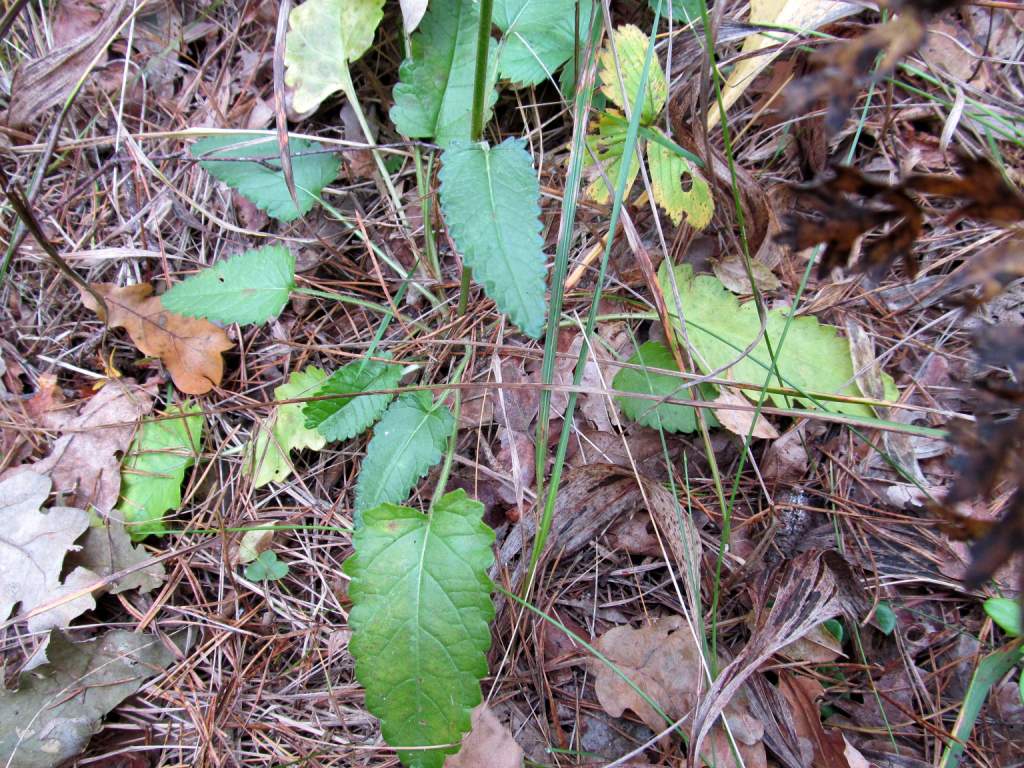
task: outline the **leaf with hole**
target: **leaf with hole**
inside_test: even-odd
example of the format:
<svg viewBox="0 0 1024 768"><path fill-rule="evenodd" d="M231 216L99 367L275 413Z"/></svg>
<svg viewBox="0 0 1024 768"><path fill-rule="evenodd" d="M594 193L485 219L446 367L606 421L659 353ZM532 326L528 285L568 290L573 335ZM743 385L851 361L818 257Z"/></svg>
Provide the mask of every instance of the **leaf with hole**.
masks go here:
<svg viewBox="0 0 1024 768"><path fill-rule="evenodd" d="M307 402L303 409L306 429L315 429L329 441L339 441L351 439L368 428L379 418L393 398L393 394L358 395L363 392L395 389L402 375L402 366L389 362L368 359L352 362L334 372L315 393L316 397L334 396L329 399Z"/></svg>
<svg viewBox="0 0 1024 768"><path fill-rule="evenodd" d="M403 61L399 70L399 81L393 89L394 104L389 113L397 131L405 136L419 138L434 138L439 145L446 146L452 139L469 139L470 133L480 5L472 0L431 0L428 9L411 41L410 57ZM497 50L493 44L488 47L487 79L484 121L488 119L498 95L494 87L497 77Z"/></svg>
<svg viewBox="0 0 1024 768"><path fill-rule="evenodd" d="M714 210L714 202L709 184L700 173L688 160L660 143L650 142L647 148L652 190L655 200L668 214L674 224L680 225L684 214L688 224L696 229L703 229L710 223ZM689 189L683 190L682 176L688 177Z"/></svg>
<svg viewBox="0 0 1024 768"><path fill-rule="evenodd" d="M185 406L171 405L156 419L143 422L123 462L121 495L117 509L122 516L127 530L134 540L165 533L163 519L166 512L177 509L181 503L181 487L186 470L193 465L202 443L204 416L198 405L191 403Z"/></svg>
<svg viewBox="0 0 1024 768"><path fill-rule="evenodd" d="M285 577L289 571L289 567L287 563L279 561L275 553L270 550L265 550L252 562L245 567L245 577L251 581L276 581Z"/></svg>
<svg viewBox="0 0 1024 768"><path fill-rule="evenodd" d="M294 286L295 257L286 247L273 245L238 254L198 273L177 284L161 296L163 306L173 312L191 317L200 317L223 323L262 323L278 316L283 309Z"/></svg>
<svg viewBox="0 0 1024 768"><path fill-rule="evenodd" d="M284 58L286 68L285 83L294 89L293 106L296 112L307 112L318 107L325 98L338 91L355 94L348 65L363 55L372 45L375 32L383 16L383 0L307 0L290 11Z"/></svg>
<svg viewBox="0 0 1024 768"><path fill-rule="evenodd" d="M509 138L493 148L484 143L454 142L442 155L440 199L445 221L458 249L489 297L528 337L539 338L545 318L545 264L539 203L540 192L531 157L522 140Z"/></svg>
<svg viewBox="0 0 1024 768"><path fill-rule="evenodd" d="M443 403L435 403L428 391L416 391L402 395L390 406L374 429L374 436L369 444L356 487L354 521L359 527L364 511L385 502L397 503L405 500L414 484L439 462L454 424L453 416Z"/></svg>
<svg viewBox="0 0 1024 768"><path fill-rule="evenodd" d="M676 303L665 261L659 271L659 284L682 342L681 318L685 318L686 332L697 366L706 373L728 366L728 374L734 382L764 387L771 362L768 345L762 337L749 355L739 360L742 352L757 339L761 326L754 302L742 303L711 275L694 276L691 265L685 264L674 268L680 303ZM784 345L779 344L788 318L783 307L769 311L766 334L778 363L777 373L768 384L773 387L786 386L803 392L849 397L863 397L855 381L848 340L839 336L837 328L821 324L812 316L798 316L792 320ZM864 404L821 400L817 404L811 394L794 396L771 393L767 397L780 408L791 408L794 401L810 408L824 408L832 412L874 418L872 408ZM899 397L892 377L882 374L887 401L894 401ZM748 398L756 399L756 391L745 391Z"/></svg>
<svg viewBox="0 0 1024 768"><path fill-rule="evenodd" d="M306 428L303 411L304 402L280 404L265 423L260 424L255 436L246 446L243 472L252 477L253 487L258 488L270 482L281 482L291 474L292 468L290 457L291 451L304 449L321 450L326 443L326 439L314 428ZM281 401L312 396L327 378L326 373L317 367L311 366L302 371L293 372L287 382L274 390L275 400Z"/></svg>
<svg viewBox="0 0 1024 768"><path fill-rule="evenodd" d="M356 661L356 677L366 690L366 708L381 720L381 734L396 749L403 764L415 768L441 768L446 755L456 752L462 735L470 729L470 711L481 702L480 679L488 673L486 654L492 640L488 624L495 612L489 596L493 588L486 572L493 562L494 532L482 522L483 506L459 489L442 497L428 516L406 507L386 503L365 512L362 526L353 535L355 554L346 561L343 571L351 578L349 594L353 604L348 620L353 633L349 648ZM402 747L424 747L440 744L455 746L412 750Z"/></svg>
<svg viewBox="0 0 1024 768"><path fill-rule="evenodd" d="M641 370L622 368L613 380L613 388L619 391L682 399L694 399L691 388L683 388L687 382L678 376L679 370L670 350L659 342L647 342L641 346L629 360L629 364L643 366ZM676 433L691 433L697 430L696 412L692 406L658 402L654 400L627 397L620 394L617 399L624 414L632 420L644 426ZM702 384L701 391L706 399L713 399L716 393L712 385ZM709 427L718 423L712 411L708 410L704 413Z"/></svg>
<svg viewBox="0 0 1024 768"><path fill-rule="evenodd" d="M309 212L318 201L322 189L337 177L340 166L339 160L321 144L295 138L289 139L289 152L298 207L292 199L280 163L281 152L277 140L238 133L209 136L192 144L191 153L205 170L237 191L270 216L283 221L291 221Z"/></svg>
<svg viewBox="0 0 1024 768"><path fill-rule="evenodd" d="M495 0L493 12L493 22L502 32L499 64L501 77L517 85L534 85L552 78L554 73L575 54L577 34L576 0ZM584 40L590 24L592 3L586 1L579 3L578 36Z"/></svg>

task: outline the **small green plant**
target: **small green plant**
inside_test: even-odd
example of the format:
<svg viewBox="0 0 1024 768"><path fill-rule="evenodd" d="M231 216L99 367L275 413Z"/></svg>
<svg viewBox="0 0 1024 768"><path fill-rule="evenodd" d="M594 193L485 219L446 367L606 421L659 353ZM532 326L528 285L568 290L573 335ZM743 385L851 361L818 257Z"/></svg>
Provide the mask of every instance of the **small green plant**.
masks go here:
<svg viewBox="0 0 1024 768"><path fill-rule="evenodd" d="M288 564L281 562L273 551L265 550L252 562L245 567L245 577L251 581L276 581L285 577L289 571Z"/></svg>

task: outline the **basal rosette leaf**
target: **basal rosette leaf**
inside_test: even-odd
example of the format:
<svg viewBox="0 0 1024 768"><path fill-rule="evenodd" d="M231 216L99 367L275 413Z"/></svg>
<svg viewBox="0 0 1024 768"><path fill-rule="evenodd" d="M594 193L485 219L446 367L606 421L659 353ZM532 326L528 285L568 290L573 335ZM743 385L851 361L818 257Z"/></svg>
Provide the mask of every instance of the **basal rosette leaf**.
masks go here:
<svg viewBox="0 0 1024 768"><path fill-rule="evenodd" d="M272 245L244 252L219 262L175 285L160 297L163 306L170 311L192 317L201 317L223 323L261 323L278 316L283 309L294 287L295 257L284 246Z"/></svg>
<svg viewBox="0 0 1024 768"><path fill-rule="evenodd" d="M659 282L675 324L683 316L687 324L686 335L699 368L706 373L732 363L757 338L760 323L754 302L741 303L715 278L709 275L694 276L690 264L674 267L680 304L676 304L665 262L659 272ZM863 397L855 382L849 342L838 334L838 328L822 324L812 316L798 316L791 321L784 345L779 346L787 319L784 308L769 311L766 333L776 357L778 368L768 386L784 386L810 393ZM763 338L751 353L731 366L726 374L733 382L764 386L771 363L768 345ZM797 403L809 408L824 408L832 412L873 418L873 410L868 405L827 401L815 405L814 398L770 393L767 397L778 407L788 408ZM891 377L883 373L886 400L895 401L899 395Z"/></svg>
<svg viewBox="0 0 1024 768"><path fill-rule="evenodd" d="M545 292L546 261L541 234L539 187L532 162L523 140L511 138L492 148L485 143L453 142L442 154L440 199L445 221L456 245L477 280L502 311L528 336L538 338L543 328L546 307Z"/></svg>
<svg viewBox="0 0 1024 768"><path fill-rule="evenodd" d="M210 135L192 145L191 153L205 170L237 191L269 215L282 221L291 221L309 212L318 201L321 190L338 176L340 164L335 154L326 151L323 145L296 138L288 140L298 208L292 198L280 166L280 149L276 139L255 137L248 133Z"/></svg>
<svg viewBox="0 0 1024 768"><path fill-rule="evenodd" d="M307 0L290 11L284 58L286 68L285 83L294 88L293 107L298 112L306 112L317 107L325 98L338 91L347 91L352 88L348 63L357 60L372 45L375 32L383 16L383 0Z"/></svg>
<svg viewBox="0 0 1024 768"><path fill-rule="evenodd" d="M601 90L611 102L622 109L632 109L638 97L649 41L647 36L635 25L622 25L613 32L615 50L608 44L600 51L598 59ZM655 54L650 64L641 113L641 124L650 125L655 121L667 102L668 86L664 73Z"/></svg>
<svg viewBox="0 0 1024 768"><path fill-rule="evenodd" d="M393 394L360 395L359 393L395 389L402 375L402 366L379 360L359 360L348 364L332 374L315 393L316 398L333 394L334 398L309 402L303 408L306 428L315 429L329 441L348 440L366 430L379 418L393 398Z"/></svg>
<svg viewBox="0 0 1024 768"><path fill-rule="evenodd" d="M613 388L619 392L630 392L661 397L674 397L678 399L694 399L691 389L680 389L686 382L682 378L658 371L679 372L670 350L659 342L648 342L639 347L628 363L645 367L641 370L622 368L613 380ZM693 407L619 395L617 399L624 414L632 420L644 426L679 433L691 433L697 430L697 417ZM701 390L707 399L713 399L717 392L709 385L701 385ZM705 413L706 422L710 427L719 424L713 413L709 408Z"/></svg>
<svg viewBox="0 0 1024 768"><path fill-rule="evenodd" d="M442 147L454 139L469 139L475 74L479 5L471 0L431 0L428 9L411 41L411 54L399 68L399 81L393 89L394 104L389 114L398 132L406 136L420 138L433 138ZM484 121L488 120L497 96L495 88L498 57L496 47L492 43L488 49L488 84L486 89Z"/></svg>
<svg viewBox="0 0 1024 768"><path fill-rule="evenodd" d="M357 481L354 508L354 518L357 528L365 511L386 502L397 503L405 500L415 483L441 460L445 446L454 426L454 419L446 405L434 402L428 391L416 391L404 394L391 404L375 428Z"/></svg>
<svg viewBox="0 0 1024 768"><path fill-rule="evenodd" d="M409 508L386 503L366 511L353 536L355 554L345 562L344 571L350 578L349 595L353 604L348 621L353 633L349 648L356 661L356 677L366 690L366 708L381 720L382 737L397 751L404 765L416 768L442 768L446 755L456 752L463 734L470 729L470 712L482 699L479 680L487 674L486 652L491 642L489 623L495 614L489 593L494 589L486 573L493 561L494 532L482 522L483 506L460 490L444 495L428 516ZM406 750L402 748L447 744L455 745L431 750Z"/></svg>

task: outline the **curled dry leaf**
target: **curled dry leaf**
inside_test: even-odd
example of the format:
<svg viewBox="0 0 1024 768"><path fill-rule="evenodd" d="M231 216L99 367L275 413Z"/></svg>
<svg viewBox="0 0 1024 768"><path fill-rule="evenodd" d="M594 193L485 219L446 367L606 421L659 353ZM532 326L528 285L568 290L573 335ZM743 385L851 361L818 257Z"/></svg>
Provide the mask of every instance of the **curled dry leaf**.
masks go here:
<svg viewBox="0 0 1024 768"><path fill-rule="evenodd" d="M742 294L752 294L752 285L745 266L743 256L734 253L718 261L713 264L713 272L726 288L735 293ZM777 290L781 287L781 283L768 266L760 261L752 259L750 264L753 277L759 291L768 292Z"/></svg>
<svg viewBox="0 0 1024 768"><path fill-rule="evenodd" d="M699 695L706 687L704 679L704 661L693 634L680 616L659 618L653 625L637 629L627 626L614 627L598 639L594 646L656 703L673 722L696 708ZM669 724L636 690L605 664L595 662L595 691L602 708L612 717L621 717L626 709L632 709L653 732L661 732ZM759 722L750 715L743 695L739 694L724 707L724 715L746 767L766 766L766 757L762 742L763 730ZM723 767L737 765L731 754L728 738L722 725L715 725L700 756L709 764Z"/></svg>
<svg viewBox="0 0 1024 768"><path fill-rule="evenodd" d="M454 755L447 757L444 764L445 768L476 768L480 766L489 766L489 768L521 768L523 760L523 751L505 725L501 723L485 702L473 710L471 731L463 737L461 750Z"/></svg>
<svg viewBox="0 0 1024 768"><path fill-rule="evenodd" d="M721 425L731 432L744 438L751 434L751 426L753 425L752 437L764 439L774 439L779 437L779 433L763 414L759 414L755 423L755 414L752 403L735 389L719 385L719 393L713 402L721 407L714 408L714 413Z"/></svg>
<svg viewBox="0 0 1024 768"><path fill-rule="evenodd" d="M110 316L103 318L110 327L124 327L135 345L143 354L160 358L167 368L177 389L186 394L204 394L220 383L223 373L223 361L221 353L235 346L224 331L206 320L186 317L165 310L159 298L152 295L153 289L150 284L138 284L121 288L107 282L90 285L105 300ZM81 291L83 305L98 314L102 312L92 295L86 291Z"/></svg>
<svg viewBox="0 0 1024 768"><path fill-rule="evenodd" d="M116 505L121 482L119 455L127 450L139 419L152 410L152 393L128 378L110 380L74 414L69 411L51 411L43 416L42 423L65 433L55 442L50 455L29 467L36 473L50 476L57 491L67 494L81 508L93 507L102 513L109 513ZM7 476L19 470L15 467Z"/></svg>

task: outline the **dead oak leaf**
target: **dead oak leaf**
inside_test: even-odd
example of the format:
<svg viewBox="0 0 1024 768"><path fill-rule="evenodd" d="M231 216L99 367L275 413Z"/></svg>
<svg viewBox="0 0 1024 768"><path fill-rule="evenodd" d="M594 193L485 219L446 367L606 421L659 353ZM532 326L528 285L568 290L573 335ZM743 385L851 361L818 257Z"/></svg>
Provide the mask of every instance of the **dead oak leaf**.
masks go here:
<svg viewBox="0 0 1024 768"><path fill-rule="evenodd" d="M153 288L149 283L120 287L107 283L99 283L90 285L106 301L109 317L104 318L109 326L125 328L135 345L143 354L161 358L176 386L182 393L199 395L204 394L220 383L223 373L223 361L221 353L234 346L224 330L203 319L185 317L166 310L158 297L152 295ZM83 305L102 316L102 312L91 293L81 291Z"/></svg>
<svg viewBox="0 0 1024 768"><path fill-rule="evenodd" d="M494 768L518 768L522 765L524 753L506 726L500 721L486 704L481 704L472 711L472 728L463 738L461 748L459 752L446 758L444 768L474 768L485 765Z"/></svg>
<svg viewBox="0 0 1024 768"><path fill-rule="evenodd" d="M627 626L614 627L599 638L594 646L662 708L667 716L676 720L694 710L704 686L701 652L681 616L660 618L653 625L637 629ZM664 718L630 685L605 664L596 664L595 692L602 707L609 715L620 718L627 708L636 713L649 729L661 732L667 725ZM762 726L748 711L742 694L738 694L724 709L724 716L746 766L766 766ZM736 764L732 757L727 736L721 725L715 725L711 730L701 755L706 762L725 768Z"/></svg>

